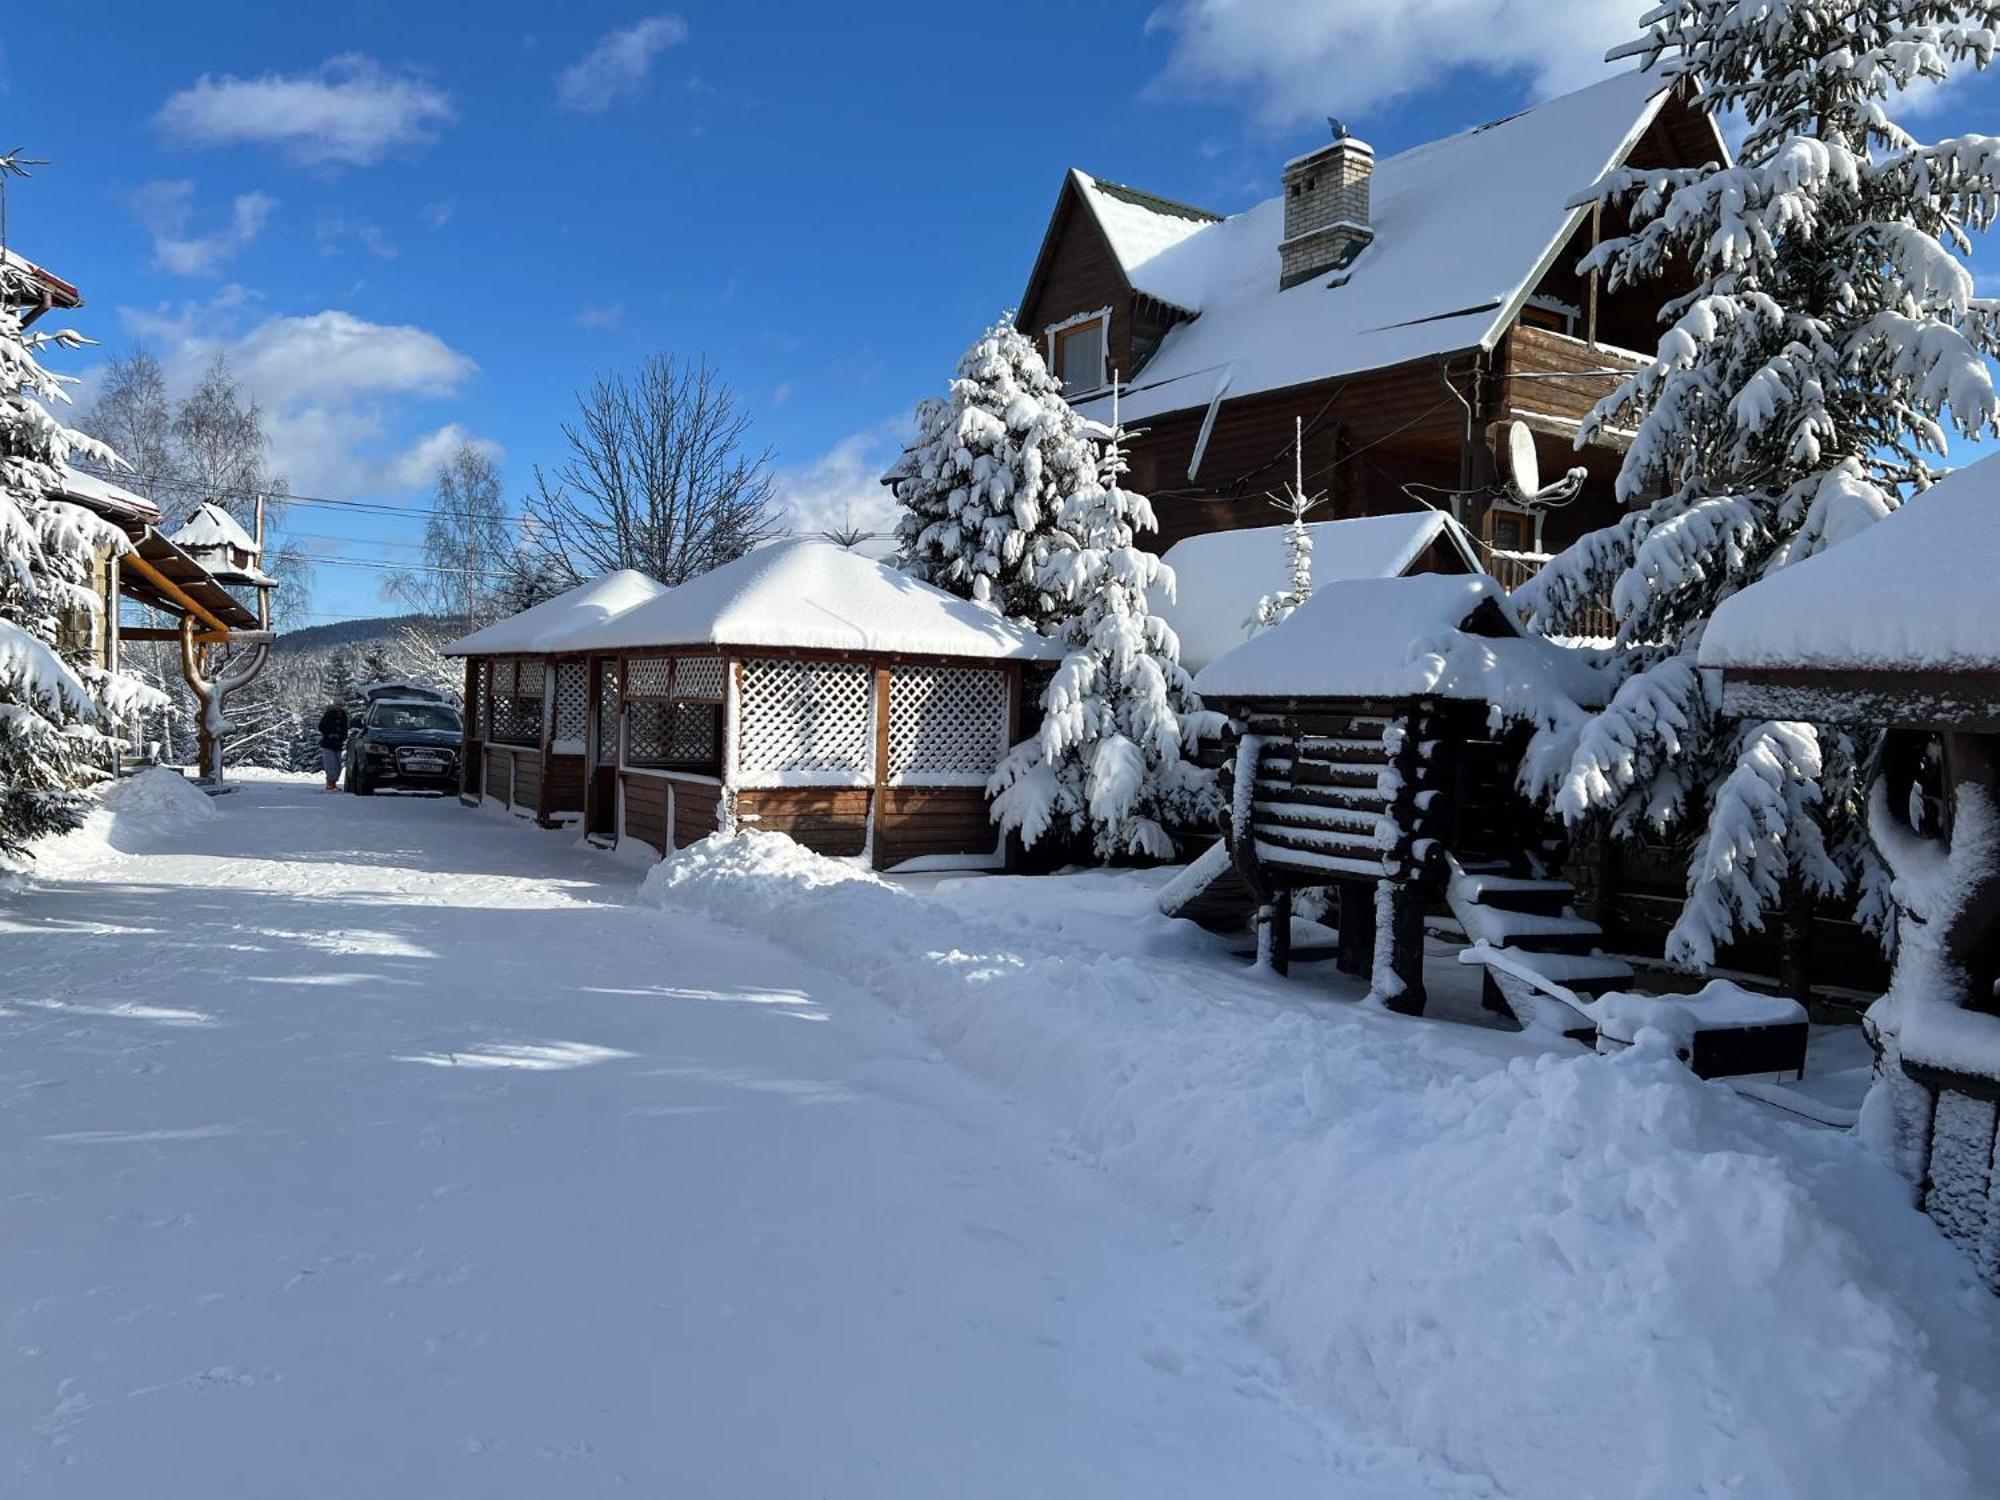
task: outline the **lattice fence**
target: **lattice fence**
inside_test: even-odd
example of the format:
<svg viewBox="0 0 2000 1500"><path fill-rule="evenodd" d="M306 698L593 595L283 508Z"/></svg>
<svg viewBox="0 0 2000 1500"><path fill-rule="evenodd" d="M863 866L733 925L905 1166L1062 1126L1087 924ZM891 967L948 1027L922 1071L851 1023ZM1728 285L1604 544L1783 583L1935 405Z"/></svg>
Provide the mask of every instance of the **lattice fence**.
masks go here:
<svg viewBox="0 0 2000 1500"><path fill-rule="evenodd" d="M588 674L583 663L561 663L556 667L552 739L580 742L584 735L587 716Z"/></svg>
<svg viewBox="0 0 2000 1500"><path fill-rule="evenodd" d="M673 767L704 770L717 768L719 715L714 705L646 701L631 704L628 730L627 763L634 766Z"/></svg>
<svg viewBox="0 0 2000 1500"><path fill-rule="evenodd" d="M738 726L737 772L744 784L801 783L858 784L873 780L873 737L872 672L861 664L765 660L752 660L744 665Z"/></svg>
<svg viewBox="0 0 2000 1500"><path fill-rule="evenodd" d="M619 669L616 660L600 662L597 738L594 761L599 765L615 765L618 755L618 731L620 711L619 694Z"/></svg>
<svg viewBox="0 0 2000 1500"><path fill-rule="evenodd" d="M545 682L545 664L541 659L521 659L517 664L518 670L517 696L539 698L543 697Z"/></svg>
<svg viewBox="0 0 2000 1500"><path fill-rule="evenodd" d="M1004 674L988 668L895 668L891 674L887 770L889 781L965 785L985 783L1006 750L1007 694Z"/></svg>
<svg viewBox="0 0 2000 1500"><path fill-rule="evenodd" d="M504 698L514 696L516 685L516 662L512 659L502 659L491 662L491 691L493 696Z"/></svg>
<svg viewBox="0 0 2000 1500"><path fill-rule="evenodd" d="M722 657L692 657L677 660L675 664L673 697L689 701L720 702L724 698L725 663Z"/></svg>
<svg viewBox="0 0 2000 1500"><path fill-rule="evenodd" d="M538 747L540 743L542 705L540 699L515 698L493 699L490 738L495 743Z"/></svg>
<svg viewBox="0 0 2000 1500"><path fill-rule="evenodd" d="M666 699L670 693L672 660L664 657L632 659L627 665L627 697L633 700Z"/></svg>

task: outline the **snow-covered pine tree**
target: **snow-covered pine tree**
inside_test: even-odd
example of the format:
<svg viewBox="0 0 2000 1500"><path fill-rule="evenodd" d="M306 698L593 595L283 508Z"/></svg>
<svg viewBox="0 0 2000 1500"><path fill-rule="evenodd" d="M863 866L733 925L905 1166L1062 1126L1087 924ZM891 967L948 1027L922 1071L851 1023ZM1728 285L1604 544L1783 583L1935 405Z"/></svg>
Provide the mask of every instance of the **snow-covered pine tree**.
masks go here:
<svg viewBox="0 0 2000 1500"><path fill-rule="evenodd" d="M944 398L926 400L917 408L917 438L886 477L905 513L898 522L896 561L904 571L953 593L992 605L1007 617L1052 632L1074 608L1047 588L1042 577L1051 554L1072 545L1061 533L1064 500L1094 485L1104 429L1083 419L1068 404L1035 345L1003 317L966 352Z"/></svg>
<svg viewBox="0 0 2000 1500"><path fill-rule="evenodd" d="M1570 824L1599 819L1615 834L1687 830L1694 836L1686 902L1667 942L1667 958L1688 969L1708 966L1720 945L1785 902L1855 892L1863 921L1886 920L1885 881L1861 831L1857 768L1869 747L1830 727L1727 721L1694 664L1704 626L1719 603L1738 589L1872 524L1929 483L1951 426L1970 437L1993 428L2000 413L1985 358L2000 351L2000 305L1975 298L1966 231L1986 228L2000 205L2000 139L1977 135L1920 145L1890 119L1885 106L1910 85L1942 82L1953 66L1991 62L2000 7L1920 0L1818 0L1775 7L1669 0L1644 15L1645 36L1613 53L1638 58L1669 79L1699 78L1703 109L1740 114L1748 129L1734 165L1616 171L1599 184L1602 203L1629 216L1629 232L1606 241L1587 259L1614 288L1652 280L1674 265L1692 272L1695 289L1666 303L1657 355L1596 407L1578 442L1612 425L1636 430L1617 485L1631 512L1566 551L1514 596L1535 628L1552 635L1579 629L1585 605L1608 596L1618 625L1612 657L1619 684L1607 708L1537 737L1523 777Z"/></svg>
<svg viewBox="0 0 2000 1500"><path fill-rule="evenodd" d="M1282 621L1310 598L1313 590L1312 572L1313 540L1304 518L1325 501L1324 494L1308 495L1304 488L1302 418L1295 418L1295 474L1292 484L1280 495L1272 498L1272 504L1289 516L1285 538L1289 578L1286 588L1261 597L1248 626L1261 630Z"/></svg>
<svg viewBox="0 0 2000 1500"><path fill-rule="evenodd" d="M112 451L57 421L49 407L67 402L66 379L44 369L37 356L50 347L75 348L87 342L73 331L35 332L23 326L22 309L39 304L40 292L17 262L0 257L0 854L22 857L36 838L77 827L83 811L78 789L95 778L108 741L102 732L151 705L154 694L133 679L89 665L84 630L63 631L64 621L101 623L102 607L90 582L96 556L130 550L122 532L82 508L51 498L72 455L115 464ZM27 162L14 155L0 155L0 178L26 175Z"/></svg>
<svg viewBox="0 0 2000 1500"><path fill-rule="evenodd" d="M1053 549L1039 577L1042 593L1075 609L1061 628L1069 649L1042 698L1044 718L1037 734L1012 749L989 784L995 822L1033 846L1052 826L1089 837L1097 857L1172 858L1173 831L1211 822L1222 810L1214 774L1192 759L1200 738L1219 735L1223 716L1203 709L1179 660L1179 641L1165 621L1150 611L1149 592L1172 593L1173 571L1135 542L1138 532L1157 528L1148 498L1122 487L1124 435L1115 424L1096 468L1062 505L1060 527L1074 543Z"/></svg>

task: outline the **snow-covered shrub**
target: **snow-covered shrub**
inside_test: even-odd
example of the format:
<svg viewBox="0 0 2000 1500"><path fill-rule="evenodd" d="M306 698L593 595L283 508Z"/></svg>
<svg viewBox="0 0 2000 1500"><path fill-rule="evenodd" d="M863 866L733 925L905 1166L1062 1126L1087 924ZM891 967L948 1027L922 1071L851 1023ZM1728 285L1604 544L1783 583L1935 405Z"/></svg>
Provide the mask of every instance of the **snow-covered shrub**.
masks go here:
<svg viewBox="0 0 2000 1500"><path fill-rule="evenodd" d="M1113 433L1095 473L1062 504L1061 527L1074 543L1052 550L1041 576L1045 592L1077 610L1061 628L1068 651L1043 696L1044 718L1037 734L1013 748L989 784L996 822L1031 846L1053 827L1088 836L1098 857L1173 857L1173 830L1211 822L1222 811L1213 773L1192 760L1199 738L1220 733L1221 716L1204 710L1179 659L1179 641L1165 621L1149 609L1149 590L1171 597L1173 572L1136 542L1137 533L1157 526L1147 497L1123 488L1123 433Z"/></svg>
<svg viewBox="0 0 2000 1500"><path fill-rule="evenodd" d="M1586 258L1613 289L1691 270L1695 288L1665 304L1657 354L1592 412L1578 444L1616 426L1634 430L1616 492L1636 509L1575 544L1514 595L1535 628L1554 635L1578 629L1584 608L1608 596L1618 625L1611 667L1623 681L1603 711L1541 732L1531 750L1524 779L1566 821L1602 820L1616 833L1685 828L1697 834L1687 902L1667 944L1671 960L1698 970L1741 928L1757 928L1785 894L1859 887L1864 920L1879 915L1881 882L1861 826L1857 768L1870 748L1843 731L1803 724L1730 725L1694 664L1705 622L1728 595L1871 524L1928 484L1951 427L1975 437L2000 419L1987 357L2000 351L2000 322L1964 263L1968 229L1986 227L2000 204L2000 139L1976 135L1923 146L1889 119L1884 104L1909 86L1942 82L1955 64L1985 68L1995 47L1995 9L1959 4L1728 6L1705 0L1667 0L1646 15L1647 35L1619 50L1673 79L1700 78L1699 107L1742 116L1749 128L1733 166L1619 169L1599 184L1599 200L1632 225Z"/></svg>
<svg viewBox="0 0 2000 1500"><path fill-rule="evenodd" d="M917 438L887 476L904 513L897 526L897 566L935 586L994 607L1007 617L1047 631L1072 612L1064 598L1047 590L1043 576L1051 551L1067 544L1061 533L1063 501L1095 481L1103 429L1085 421L1068 405L1036 346L1003 317L966 352L944 398L924 401L917 410Z"/></svg>

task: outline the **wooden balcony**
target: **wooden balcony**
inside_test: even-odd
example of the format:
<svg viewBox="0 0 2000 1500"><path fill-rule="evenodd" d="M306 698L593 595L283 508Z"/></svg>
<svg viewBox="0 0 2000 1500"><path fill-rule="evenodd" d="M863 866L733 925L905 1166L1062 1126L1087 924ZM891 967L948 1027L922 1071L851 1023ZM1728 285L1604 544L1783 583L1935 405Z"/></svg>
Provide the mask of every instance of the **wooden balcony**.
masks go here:
<svg viewBox="0 0 2000 1500"><path fill-rule="evenodd" d="M1634 352L1537 327L1518 324L1507 332L1495 362L1501 381L1496 417L1498 421L1520 420L1533 430L1569 440L1598 401L1613 391L1626 375L1646 365L1647 358ZM1623 433L1607 432L1602 445L1622 449L1628 440Z"/></svg>

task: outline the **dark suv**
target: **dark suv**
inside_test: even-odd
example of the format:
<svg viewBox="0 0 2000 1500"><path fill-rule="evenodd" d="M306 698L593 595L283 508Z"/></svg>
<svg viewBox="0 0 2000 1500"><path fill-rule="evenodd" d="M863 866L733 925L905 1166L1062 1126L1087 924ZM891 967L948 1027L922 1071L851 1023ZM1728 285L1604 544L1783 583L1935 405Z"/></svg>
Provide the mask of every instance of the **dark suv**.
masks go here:
<svg viewBox="0 0 2000 1500"><path fill-rule="evenodd" d="M463 730L459 710L442 703L425 700L380 697L372 700L350 732L344 760L345 787L356 795L370 795L380 787L449 791L457 789Z"/></svg>

